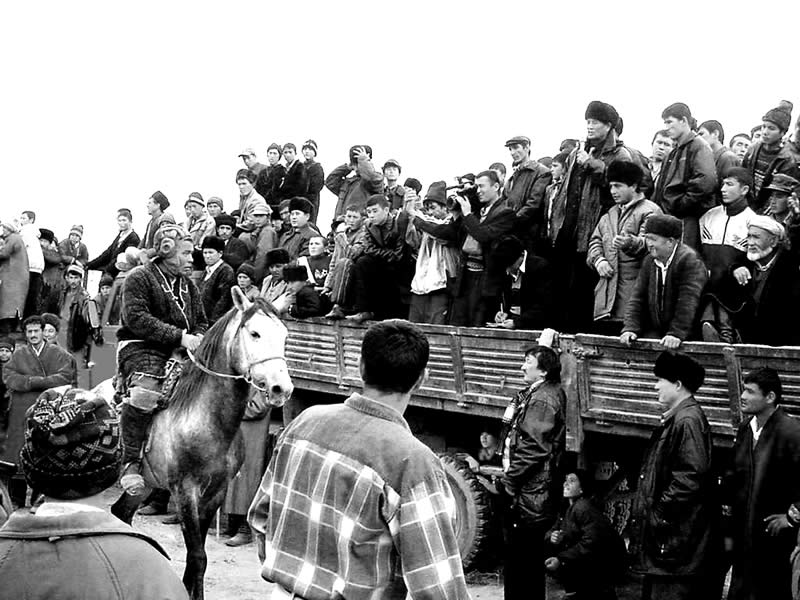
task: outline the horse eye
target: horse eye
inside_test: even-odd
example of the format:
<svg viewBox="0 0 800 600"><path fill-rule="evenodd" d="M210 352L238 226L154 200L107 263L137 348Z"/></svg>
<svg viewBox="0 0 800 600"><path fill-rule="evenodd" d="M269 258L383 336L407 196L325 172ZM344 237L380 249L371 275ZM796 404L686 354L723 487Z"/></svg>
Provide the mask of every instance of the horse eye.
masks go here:
<svg viewBox="0 0 800 600"><path fill-rule="evenodd" d="M251 337L254 339L260 339L261 336L260 335L257 331L252 331L251 333Z"/></svg>

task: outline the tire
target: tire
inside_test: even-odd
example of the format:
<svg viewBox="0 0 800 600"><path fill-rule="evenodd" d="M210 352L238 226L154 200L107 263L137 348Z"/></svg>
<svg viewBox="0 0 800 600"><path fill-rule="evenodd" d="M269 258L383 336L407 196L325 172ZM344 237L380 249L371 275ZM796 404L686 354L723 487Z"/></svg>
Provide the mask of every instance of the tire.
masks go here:
<svg viewBox="0 0 800 600"><path fill-rule="evenodd" d="M467 571L479 565L487 557L491 539L491 512L490 494L478 480L476 475L470 469L468 463L454 454L445 453L439 455L455 500L456 510L456 535L464 569Z"/></svg>

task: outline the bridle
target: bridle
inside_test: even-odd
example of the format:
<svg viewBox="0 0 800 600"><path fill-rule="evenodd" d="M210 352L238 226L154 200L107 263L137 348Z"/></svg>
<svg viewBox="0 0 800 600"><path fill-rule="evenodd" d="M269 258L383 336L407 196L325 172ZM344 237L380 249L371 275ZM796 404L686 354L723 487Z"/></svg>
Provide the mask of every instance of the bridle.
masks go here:
<svg viewBox="0 0 800 600"><path fill-rule="evenodd" d="M191 351L186 349L187 354L192 363L203 372L209 375L228 379L243 380L258 390L264 393L269 393L268 389L259 385L253 380L252 371L253 367L270 361L277 360L282 361L286 366L286 360L284 356L278 355L273 355L257 360L248 362L245 375L223 373L215 371L203 365ZM234 337L238 337L244 323L239 323ZM246 359L250 359L249 354L245 348Z"/></svg>

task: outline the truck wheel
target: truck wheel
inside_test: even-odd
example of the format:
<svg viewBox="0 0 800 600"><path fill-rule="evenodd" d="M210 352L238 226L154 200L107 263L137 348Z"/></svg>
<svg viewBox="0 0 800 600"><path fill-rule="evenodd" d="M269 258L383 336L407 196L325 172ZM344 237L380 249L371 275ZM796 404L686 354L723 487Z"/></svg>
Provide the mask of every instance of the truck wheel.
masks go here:
<svg viewBox="0 0 800 600"><path fill-rule="evenodd" d="M456 510L456 524L455 531L465 572L478 565L485 556L491 537L491 512L490 495L469 467L468 463L454 454L439 454L455 500Z"/></svg>

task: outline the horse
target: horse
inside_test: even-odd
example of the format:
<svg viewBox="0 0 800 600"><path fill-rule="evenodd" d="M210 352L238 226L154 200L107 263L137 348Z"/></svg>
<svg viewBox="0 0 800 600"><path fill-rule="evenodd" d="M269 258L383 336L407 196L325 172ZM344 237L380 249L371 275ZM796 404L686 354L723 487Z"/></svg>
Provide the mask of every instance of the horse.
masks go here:
<svg viewBox="0 0 800 600"><path fill-rule="evenodd" d="M272 305L260 298L251 303L236 285L231 290L235 306L207 332L178 381L168 407L155 415L142 460L142 473L148 488L169 489L177 505L187 553L183 582L192 600L203 600L203 584L207 561L204 545L210 524L226 493L228 482L238 471L244 457L242 438L238 432L252 386L266 394L272 406L282 406L291 395L293 388L284 355L287 330ZM135 497L124 492L111 508L113 514L130 524L136 510L148 493Z"/></svg>

